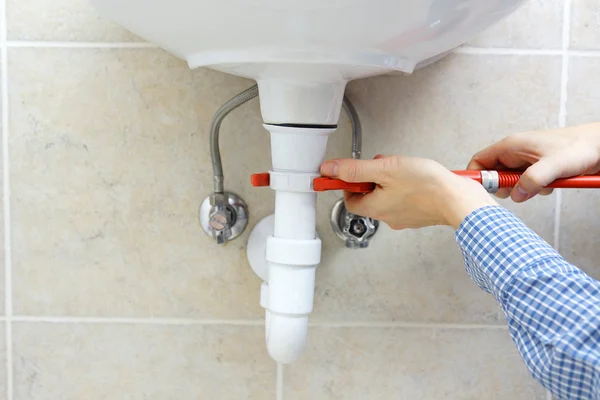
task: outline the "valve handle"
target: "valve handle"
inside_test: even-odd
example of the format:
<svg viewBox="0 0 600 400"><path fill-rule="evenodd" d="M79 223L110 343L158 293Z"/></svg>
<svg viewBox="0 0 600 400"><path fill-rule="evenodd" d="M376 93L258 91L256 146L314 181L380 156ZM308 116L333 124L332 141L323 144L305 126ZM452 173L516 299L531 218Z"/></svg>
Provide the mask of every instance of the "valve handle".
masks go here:
<svg viewBox="0 0 600 400"><path fill-rule="evenodd" d="M376 187L375 183L369 182L364 182L354 183L327 177L318 177L313 180L313 190L319 192L333 190L342 190L354 193L367 193L373 191ZM251 184L256 187L270 186L270 177L269 173L258 173L251 175Z"/></svg>

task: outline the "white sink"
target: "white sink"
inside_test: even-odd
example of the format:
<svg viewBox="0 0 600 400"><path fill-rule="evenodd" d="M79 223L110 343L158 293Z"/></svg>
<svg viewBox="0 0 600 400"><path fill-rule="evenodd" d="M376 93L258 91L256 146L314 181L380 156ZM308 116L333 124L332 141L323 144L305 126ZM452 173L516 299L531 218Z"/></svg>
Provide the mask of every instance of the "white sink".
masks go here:
<svg viewBox="0 0 600 400"><path fill-rule="evenodd" d="M156 44L188 62L191 68L204 66L257 80L259 84L262 114L266 123L307 123L329 125L338 121L342 96L346 82L353 79L395 71L411 73L418 64L463 44L522 4L522 0L213 0L91 0L106 16L141 37Z"/></svg>

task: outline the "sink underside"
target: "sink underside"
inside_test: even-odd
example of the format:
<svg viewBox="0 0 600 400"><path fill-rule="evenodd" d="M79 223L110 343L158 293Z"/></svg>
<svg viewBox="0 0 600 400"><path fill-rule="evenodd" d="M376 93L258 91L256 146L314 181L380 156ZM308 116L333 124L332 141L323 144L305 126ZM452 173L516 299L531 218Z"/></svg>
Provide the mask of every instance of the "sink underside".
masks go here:
<svg viewBox="0 0 600 400"><path fill-rule="evenodd" d="M288 0L154 0L150 3L145 0L91 0L106 16L148 41L155 43L188 62L191 68L207 66L234 74L256 79L281 73L273 64L290 63L336 65L334 74L346 80L392 71L412 72L417 64L459 46L518 7L523 0Z"/></svg>

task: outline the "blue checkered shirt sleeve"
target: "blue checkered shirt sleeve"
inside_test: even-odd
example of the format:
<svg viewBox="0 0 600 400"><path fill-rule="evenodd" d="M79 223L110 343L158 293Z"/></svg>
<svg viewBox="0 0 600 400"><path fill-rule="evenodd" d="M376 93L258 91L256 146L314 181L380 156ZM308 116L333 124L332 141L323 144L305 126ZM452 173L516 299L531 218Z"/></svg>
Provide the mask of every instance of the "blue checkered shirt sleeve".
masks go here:
<svg viewBox="0 0 600 400"><path fill-rule="evenodd" d="M532 375L558 399L600 399L600 283L563 259L556 251L512 214L501 207L485 207L475 211L464 220L454 236L462 250L467 271L478 286L494 296L504 311L511 336Z"/></svg>

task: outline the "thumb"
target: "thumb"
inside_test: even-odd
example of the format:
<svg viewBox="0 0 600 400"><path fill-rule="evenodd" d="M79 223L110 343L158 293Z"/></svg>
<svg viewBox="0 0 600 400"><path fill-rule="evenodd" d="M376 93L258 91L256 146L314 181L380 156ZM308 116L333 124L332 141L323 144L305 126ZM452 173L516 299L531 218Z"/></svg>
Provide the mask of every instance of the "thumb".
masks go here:
<svg viewBox="0 0 600 400"><path fill-rule="evenodd" d="M328 177L337 178L349 182L377 182L381 181L382 175L382 169L383 159L366 160L346 159L329 160L322 164L321 169L321 174Z"/></svg>
<svg viewBox="0 0 600 400"><path fill-rule="evenodd" d="M558 178L561 172L559 167L560 161L555 158L555 157L542 157L539 161L529 167L522 175L517 184L511 192L511 196L512 200L519 203L527 200L536 195L546 186Z"/></svg>

